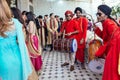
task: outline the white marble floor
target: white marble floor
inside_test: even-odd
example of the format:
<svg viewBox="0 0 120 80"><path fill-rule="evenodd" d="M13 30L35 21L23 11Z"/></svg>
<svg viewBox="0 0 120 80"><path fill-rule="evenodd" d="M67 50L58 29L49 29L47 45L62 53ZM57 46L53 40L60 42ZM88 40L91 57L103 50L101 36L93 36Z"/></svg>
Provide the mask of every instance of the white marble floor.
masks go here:
<svg viewBox="0 0 120 80"><path fill-rule="evenodd" d="M43 63L41 74L39 78L41 80L101 80L102 76L102 74L98 74L91 71L89 69L87 65L87 62L86 65L85 64L86 69L82 69L80 63L79 64L75 64L75 69L74 71L70 71L69 68L70 66L61 67L61 64L64 63L65 59L64 53L62 53L54 51L48 52L50 51L44 51L42 55Z"/></svg>

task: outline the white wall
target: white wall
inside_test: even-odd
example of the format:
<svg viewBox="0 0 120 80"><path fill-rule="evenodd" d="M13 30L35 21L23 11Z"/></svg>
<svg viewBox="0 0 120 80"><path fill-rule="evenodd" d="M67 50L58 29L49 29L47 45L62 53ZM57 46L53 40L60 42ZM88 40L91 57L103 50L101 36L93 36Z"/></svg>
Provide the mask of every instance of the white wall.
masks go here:
<svg viewBox="0 0 120 80"><path fill-rule="evenodd" d="M29 11L29 0L17 0L18 6L18 8L22 11L27 10L25 11Z"/></svg>
<svg viewBox="0 0 120 80"><path fill-rule="evenodd" d="M37 15L41 15L39 14L43 15L52 13L52 12L60 16L64 17L64 14L66 10L70 10L74 11L75 8L79 6L80 7L84 9L87 13L93 13L93 10L91 5L93 5L89 3L77 2L70 1L66 1L60 2L62 1L56 1L52 2L43 0L35 0L34 3L35 3L34 6L35 14Z"/></svg>
<svg viewBox="0 0 120 80"><path fill-rule="evenodd" d="M86 12L90 14L95 18L96 18L96 15L95 15L97 11L97 6L101 4L102 4L102 0L92 0L93 3L81 2L69 1L65 1L55 0L57 1L53 0L51 3L51 1L43 0L33 0L34 2L33 1L34 6L33 4L34 8L34 11L37 16L39 15L43 15L48 14L49 16L50 13L54 13L62 17L64 17L64 14L66 10L70 10L74 11L75 8L79 6L79 7L83 8ZM105 3L109 5L113 4L114 2L111 0L105 0ZM115 0L117 3L117 1L120 2L120 0Z"/></svg>

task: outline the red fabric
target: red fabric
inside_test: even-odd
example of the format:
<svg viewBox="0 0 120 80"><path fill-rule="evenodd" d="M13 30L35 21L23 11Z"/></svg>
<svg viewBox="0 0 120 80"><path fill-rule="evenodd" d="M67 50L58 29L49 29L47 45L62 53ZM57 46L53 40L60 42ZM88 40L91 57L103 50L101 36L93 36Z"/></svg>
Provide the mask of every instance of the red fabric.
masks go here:
<svg viewBox="0 0 120 80"><path fill-rule="evenodd" d="M36 35L30 36L31 44L36 52L38 52L38 47L39 45L38 45L39 43L38 43L38 37ZM38 55L37 55L29 51L29 53L31 57L37 57ZM32 44L32 41L34 44ZM34 41L34 42L33 41ZM28 43L27 44L28 44Z"/></svg>
<svg viewBox="0 0 120 80"><path fill-rule="evenodd" d="M65 16L69 14L71 15L72 18L74 14L73 15L72 11L68 10L65 12Z"/></svg>
<svg viewBox="0 0 120 80"><path fill-rule="evenodd" d="M78 18L73 19L76 20L80 29L80 32L77 37L78 47L78 51L77 49L76 56L77 60L81 61L79 62L84 62L84 53L85 43L86 35L87 31L88 21L86 18L82 17ZM84 43L82 44L80 44L80 40L83 38L84 39Z"/></svg>
<svg viewBox="0 0 120 80"><path fill-rule="evenodd" d="M39 71L41 69L42 63L42 59L40 54L38 57L34 58L31 57L31 60L36 71ZM34 42L35 47L38 49L38 44L39 46L38 40L36 36L33 36Z"/></svg>
<svg viewBox="0 0 120 80"><path fill-rule="evenodd" d="M36 58L31 57L31 60L34 67L36 71L39 71L41 69L42 65L42 60L41 55Z"/></svg>
<svg viewBox="0 0 120 80"><path fill-rule="evenodd" d="M61 27L61 30L59 31L63 32L65 29L65 34L76 31L76 30L80 30L79 29L77 22L74 20L70 20L68 21L64 21ZM75 38L76 40L76 36L79 34L75 34L70 36L65 36L65 38Z"/></svg>
<svg viewBox="0 0 120 80"><path fill-rule="evenodd" d="M99 31L101 30L97 28L95 31L99 37L100 36L103 40L103 43L104 45L100 47L98 51L97 51L95 55L99 57L100 57L104 54L106 54L105 62L104 71L102 78L102 80L120 80L120 75L118 75L118 63L120 48L120 44L119 46L120 42L120 30L118 26L113 21L109 19L106 19L103 23L102 21L103 31ZM104 47L104 51L102 50Z"/></svg>
<svg viewBox="0 0 120 80"><path fill-rule="evenodd" d="M76 56L77 60L78 60L83 63L84 63L84 49L81 49L79 47L76 53Z"/></svg>
<svg viewBox="0 0 120 80"><path fill-rule="evenodd" d="M39 71L41 68L42 64L42 60L41 55L34 55L33 53L29 53L31 54L29 55L33 57L30 57L32 63L36 71ZM38 39L36 35L34 35L33 38L34 44L33 44L35 49L39 50L38 49L38 46L39 42L38 44Z"/></svg>

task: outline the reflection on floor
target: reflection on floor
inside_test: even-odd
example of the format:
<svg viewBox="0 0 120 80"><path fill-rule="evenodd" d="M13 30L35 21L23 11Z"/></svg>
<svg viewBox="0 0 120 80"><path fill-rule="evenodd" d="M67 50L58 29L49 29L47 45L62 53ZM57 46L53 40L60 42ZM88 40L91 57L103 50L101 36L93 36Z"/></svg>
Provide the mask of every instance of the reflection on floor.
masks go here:
<svg viewBox="0 0 120 80"><path fill-rule="evenodd" d="M53 51L49 52L50 51L44 51L42 55L43 63L41 74L39 78L41 80L101 80L102 74L98 74L91 72L88 68L86 63L86 69L82 69L80 64L75 64L75 69L76 70L72 71L69 70L70 66L61 67L61 64L64 63L65 59L64 53L57 52Z"/></svg>

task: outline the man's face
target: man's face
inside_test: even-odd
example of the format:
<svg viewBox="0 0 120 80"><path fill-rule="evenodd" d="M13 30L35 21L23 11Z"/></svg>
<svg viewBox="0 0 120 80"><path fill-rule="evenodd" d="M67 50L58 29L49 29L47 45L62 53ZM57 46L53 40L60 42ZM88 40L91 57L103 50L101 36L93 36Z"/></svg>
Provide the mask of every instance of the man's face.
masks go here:
<svg viewBox="0 0 120 80"><path fill-rule="evenodd" d="M98 9L98 11L96 15L97 16L97 20L100 22L105 20L107 16L101 11Z"/></svg>
<svg viewBox="0 0 120 80"><path fill-rule="evenodd" d="M41 18L39 18L39 21L42 22L44 20Z"/></svg>
<svg viewBox="0 0 120 80"><path fill-rule="evenodd" d="M44 16L44 19L47 20L48 18L48 16Z"/></svg>
<svg viewBox="0 0 120 80"><path fill-rule="evenodd" d="M66 16L65 14L66 20L71 20L72 19L71 14L67 14Z"/></svg>
<svg viewBox="0 0 120 80"><path fill-rule="evenodd" d="M80 17L82 13L78 10L77 9L76 15L78 19Z"/></svg>

